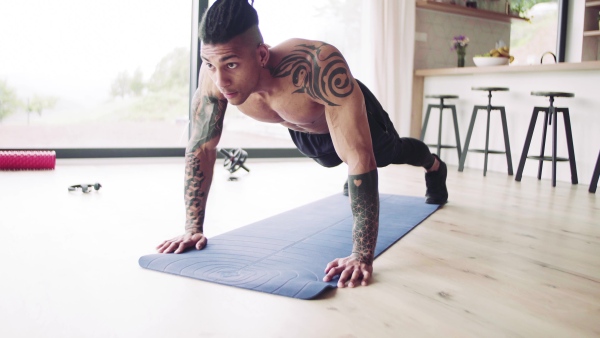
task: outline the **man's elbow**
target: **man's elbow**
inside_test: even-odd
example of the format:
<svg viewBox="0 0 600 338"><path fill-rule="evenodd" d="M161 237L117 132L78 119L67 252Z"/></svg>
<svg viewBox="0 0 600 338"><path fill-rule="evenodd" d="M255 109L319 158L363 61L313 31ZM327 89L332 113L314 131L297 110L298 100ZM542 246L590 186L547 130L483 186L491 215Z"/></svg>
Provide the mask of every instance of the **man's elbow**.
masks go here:
<svg viewBox="0 0 600 338"><path fill-rule="evenodd" d="M197 157L204 158L216 158L216 153L217 149L216 144L206 143L193 142L189 142L186 148L186 156L191 154Z"/></svg>
<svg viewBox="0 0 600 338"><path fill-rule="evenodd" d="M350 174L361 174L369 172L376 169L377 167L376 161L373 152L369 152L363 151L364 152L359 152L349 155L346 162L348 166Z"/></svg>

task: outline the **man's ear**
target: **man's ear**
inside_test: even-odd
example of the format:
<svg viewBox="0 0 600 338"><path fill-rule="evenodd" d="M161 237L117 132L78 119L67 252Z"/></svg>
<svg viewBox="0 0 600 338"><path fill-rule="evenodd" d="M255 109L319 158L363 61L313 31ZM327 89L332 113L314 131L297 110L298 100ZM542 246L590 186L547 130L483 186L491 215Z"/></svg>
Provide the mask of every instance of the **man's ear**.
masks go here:
<svg viewBox="0 0 600 338"><path fill-rule="evenodd" d="M259 62L264 69L265 66L268 62L270 54L269 47L271 47L263 43L262 43L258 46L257 51L259 59Z"/></svg>

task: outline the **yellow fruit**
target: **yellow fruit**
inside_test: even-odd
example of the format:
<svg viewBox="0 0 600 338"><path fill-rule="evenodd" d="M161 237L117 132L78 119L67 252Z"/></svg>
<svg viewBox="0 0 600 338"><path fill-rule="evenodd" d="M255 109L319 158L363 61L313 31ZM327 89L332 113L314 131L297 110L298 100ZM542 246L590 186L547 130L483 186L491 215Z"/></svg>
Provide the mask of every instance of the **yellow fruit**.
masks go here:
<svg viewBox="0 0 600 338"><path fill-rule="evenodd" d="M511 56L510 57L509 48L508 46L504 46L499 48L490 50L489 53L485 54L485 56L496 57L505 57L510 58L511 62L515 58Z"/></svg>

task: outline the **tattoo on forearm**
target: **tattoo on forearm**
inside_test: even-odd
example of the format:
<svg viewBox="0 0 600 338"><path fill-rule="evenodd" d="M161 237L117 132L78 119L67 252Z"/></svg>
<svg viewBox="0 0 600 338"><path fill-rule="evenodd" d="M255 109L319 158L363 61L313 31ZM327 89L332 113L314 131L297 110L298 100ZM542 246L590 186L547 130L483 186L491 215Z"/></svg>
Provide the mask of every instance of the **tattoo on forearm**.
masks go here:
<svg viewBox="0 0 600 338"><path fill-rule="evenodd" d="M205 207L208 187L203 186L206 178L202 166L201 160L198 154L198 149L203 145L212 139L220 135L222 131L225 103L214 97L204 96L193 103L194 111L192 136L190 140L190 146L186 152L186 165L184 194L186 206L186 231L203 232L203 226L205 214Z"/></svg>
<svg viewBox="0 0 600 338"><path fill-rule="evenodd" d="M305 93L313 98L322 100L330 106L340 106L334 102L338 98L342 98L352 94L354 87L354 82L350 76L347 64L341 53L335 52L328 55L322 55L323 46L329 46L324 43L319 46L302 44L297 46L289 55L285 56L275 68L270 69L272 76L280 78L286 77L291 75L293 83L298 89L292 93ZM323 68L319 64L324 64Z"/></svg>
<svg viewBox="0 0 600 338"><path fill-rule="evenodd" d="M379 207L378 178L377 169L367 173L358 175L349 175L348 183L351 202L352 213L354 217L353 234L353 253L357 254L361 263L372 264L377 240L379 221Z"/></svg>
<svg viewBox="0 0 600 338"><path fill-rule="evenodd" d="M192 153L188 153L186 156L186 170L185 193L186 211L186 231L198 231L203 232L203 226L205 211L202 205L202 201L206 196L205 192L202 189L202 185L205 179L204 174L200 167L200 160Z"/></svg>
<svg viewBox="0 0 600 338"><path fill-rule="evenodd" d="M222 131L225 106L226 106L226 101L219 101L216 97L204 96L192 105L194 108L192 140L194 146L187 151L193 152L205 143L214 138L221 135Z"/></svg>

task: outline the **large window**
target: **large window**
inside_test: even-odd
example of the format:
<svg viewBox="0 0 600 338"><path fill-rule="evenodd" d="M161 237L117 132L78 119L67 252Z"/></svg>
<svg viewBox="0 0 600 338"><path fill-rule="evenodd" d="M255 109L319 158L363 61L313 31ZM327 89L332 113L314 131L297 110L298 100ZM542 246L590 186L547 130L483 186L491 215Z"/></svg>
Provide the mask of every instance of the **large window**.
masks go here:
<svg viewBox="0 0 600 338"><path fill-rule="evenodd" d="M539 64L544 54L548 52L543 58L544 63L553 63L555 60L551 54L558 55L557 47L559 7L558 0L522 0L515 3L519 5L518 9L522 16L529 18L529 21L522 21L514 22L511 27L511 53L515 58L515 64Z"/></svg>
<svg viewBox="0 0 600 338"><path fill-rule="evenodd" d="M129 148L184 147L187 139L189 85L191 0L114 0L92 1L70 0L1 0L0 8L0 148Z"/></svg>
<svg viewBox="0 0 600 338"><path fill-rule="evenodd" d="M49 148L53 149L130 148L184 148L188 139L190 68L190 42L196 34L192 28L193 0L106 0L102 1L62 0L1 0L0 6L0 148ZM293 37L321 40L334 45L342 51L355 77L362 78L360 33L362 0L258 0L254 5L259 14L261 29L266 43L274 45ZM229 106L220 147L267 148L294 148L286 128L278 124L261 123L246 117L233 106Z"/></svg>

